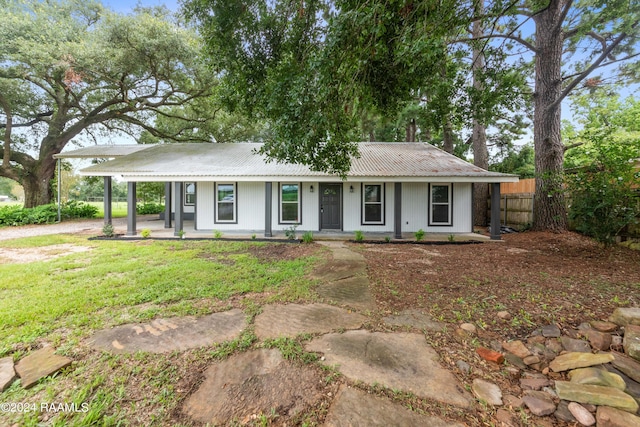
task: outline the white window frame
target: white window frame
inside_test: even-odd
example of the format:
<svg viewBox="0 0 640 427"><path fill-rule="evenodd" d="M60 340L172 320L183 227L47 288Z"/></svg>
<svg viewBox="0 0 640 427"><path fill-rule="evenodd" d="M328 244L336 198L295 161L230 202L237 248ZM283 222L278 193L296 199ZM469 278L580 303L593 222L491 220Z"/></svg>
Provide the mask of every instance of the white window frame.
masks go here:
<svg viewBox="0 0 640 427"><path fill-rule="evenodd" d="M302 189L301 183L291 182L284 182L279 184L279 224L300 224L302 221L301 199L302 195L301 193ZM297 220L284 220L283 217L283 211L284 213L283 204L290 204L297 203ZM297 201L295 202L283 201L283 188L286 186L290 186L293 185L297 186Z"/></svg>
<svg viewBox="0 0 640 427"><path fill-rule="evenodd" d="M221 182L215 184L215 223L237 223L237 187L236 183L230 182ZM228 204L232 204L233 208L233 220L219 220L219 207L220 203ZM219 187L222 186L227 186L230 185L233 187L233 201L218 201Z"/></svg>
<svg viewBox="0 0 640 427"><path fill-rule="evenodd" d="M429 184L429 226L452 226L453 222L453 212L452 208L453 202L453 185L450 183L445 183L443 184L439 183L437 184ZM445 206L445 204L448 208L448 221L444 222L435 222L433 216L433 207L436 206ZM434 187L446 187L448 195L448 202L446 203L433 201L433 191Z"/></svg>
<svg viewBox="0 0 640 427"><path fill-rule="evenodd" d="M195 205L196 197L197 186L195 182L185 182L184 187L184 205L187 206L193 206ZM193 191L192 193L187 191L187 190L190 185L193 185ZM189 196L192 196L192 200L190 203L189 200Z"/></svg>
<svg viewBox="0 0 640 427"><path fill-rule="evenodd" d="M384 183L373 183L362 183L361 194L362 192L361 201L361 206L362 212L361 225L385 225L385 195L386 189ZM375 221L366 221L366 205L373 205L378 203L380 206L380 219ZM366 202L366 186L380 186L380 202Z"/></svg>

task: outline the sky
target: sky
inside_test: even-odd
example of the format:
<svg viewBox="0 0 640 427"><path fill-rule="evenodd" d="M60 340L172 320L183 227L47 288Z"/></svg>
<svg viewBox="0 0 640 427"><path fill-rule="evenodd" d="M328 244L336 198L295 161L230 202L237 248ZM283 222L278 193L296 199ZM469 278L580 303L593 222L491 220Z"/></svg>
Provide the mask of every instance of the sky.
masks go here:
<svg viewBox="0 0 640 427"><path fill-rule="evenodd" d="M107 7L116 12L123 13L129 13L138 5L146 6L147 7L165 5L169 10L176 11L179 9L179 5L178 0L108 0L102 0L102 4Z"/></svg>

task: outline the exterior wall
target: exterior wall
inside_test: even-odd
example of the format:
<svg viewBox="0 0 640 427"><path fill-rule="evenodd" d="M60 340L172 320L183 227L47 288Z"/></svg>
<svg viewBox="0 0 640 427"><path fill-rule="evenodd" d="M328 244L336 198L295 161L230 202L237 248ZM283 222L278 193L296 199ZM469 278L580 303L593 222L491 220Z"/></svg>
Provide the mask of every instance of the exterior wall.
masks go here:
<svg viewBox="0 0 640 427"><path fill-rule="evenodd" d="M264 230L265 186L264 182L240 182L236 184L236 215L237 223L215 223L215 182L198 182L196 200L197 207L196 216L196 229L201 230L238 231L259 233ZM429 202L429 183L402 183L402 232L414 232L422 228L425 232L450 233L467 233L472 231L472 185L468 183L456 183L452 185L453 199L452 226L428 226ZM385 216L383 225L362 225L362 185L358 182L346 182L342 184L343 231L383 232L394 233L394 208L395 198L394 183L385 183L384 202ZM319 183L315 182L301 184L301 221L296 230L302 232L309 230L318 232L320 225L320 203ZM293 225L280 222L280 182L273 182L272 199L272 230L280 233ZM349 191L353 185L353 192Z"/></svg>

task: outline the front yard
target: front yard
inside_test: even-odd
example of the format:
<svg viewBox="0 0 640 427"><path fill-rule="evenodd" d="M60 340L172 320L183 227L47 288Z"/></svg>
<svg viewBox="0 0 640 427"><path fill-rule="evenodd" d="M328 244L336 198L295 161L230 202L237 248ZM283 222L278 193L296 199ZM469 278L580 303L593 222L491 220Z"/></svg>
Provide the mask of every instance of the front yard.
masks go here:
<svg viewBox="0 0 640 427"><path fill-rule="evenodd" d="M166 354L115 355L89 348L84 341L97 330L123 324L189 315L197 316L239 307L251 322L265 304L283 302L310 302L319 300L308 274L329 256L321 245L217 241L89 240L81 236L63 235L0 241L0 357L11 356L16 361L35 349L49 344L75 362L53 377L42 380L31 389L23 390L18 381L0 395L0 402L63 402L88 403L89 412L2 413L8 423L28 426L143 425L197 425L183 416L180 406L202 381L202 372L214 361L227 358L230 354L267 345L257 341L251 326L237 340L210 347ZM478 365L474 347L525 336L538 327L551 323L574 327L587 320L604 319L618 306L640 306L640 252L622 248L605 250L586 238L573 234L524 233L505 236L505 242L467 245L349 244L350 249L364 254L377 309L367 313L366 329L373 331L399 330L382 323L382 317L408 309L419 309L452 326L443 332L425 332L426 338L440 356L442 364L456 373L463 384L468 380L455 371L455 360L466 360L471 366ZM378 386L352 385L385 396L417 411L441 415L448 410L438 404ZM248 423L254 425L320 425L328 409L324 405L292 419L264 414ZM299 344L312 337L302 336L270 343L301 363L314 364L314 359L300 349ZM464 413L446 414L472 426L486 425L494 421L491 408ZM477 339L461 342L452 332L456 323L470 322L478 327ZM336 372L317 369L332 387L348 381ZM489 372L496 382L506 381L500 371ZM495 316L498 311L508 311L512 317L506 321ZM531 425L522 410L522 425Z"/></svg>

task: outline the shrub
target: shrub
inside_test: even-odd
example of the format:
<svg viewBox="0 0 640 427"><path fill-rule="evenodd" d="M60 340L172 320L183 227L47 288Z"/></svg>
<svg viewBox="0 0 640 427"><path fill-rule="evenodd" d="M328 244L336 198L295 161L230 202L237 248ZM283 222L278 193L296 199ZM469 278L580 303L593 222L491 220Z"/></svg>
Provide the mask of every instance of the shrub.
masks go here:
<svg viewBox="0 0 640 427"><path fill-rule="evenodd" d="M115 234L113 225L111 224L105 224L102 229L103 235L106 237L114 237Z"/></svg>
<svg viewBox="0 0 640 427"><path fill-rule="evenodd" d="M220 239L223 235L223 233L219 230L213 230L213 234L215 239Z"/></svg>
<svg viewBox="0 0 640 427"><path fill-rule="evenodd" d="M420 241L423 240L425 233L423 229L419 229L415 234L416 241Z"/></svg>
<svg viewBox="0 0 640 427"><path fill-rule="evenodd" d="M312 243L314 239L313 232L311 231L307 231L303 234L302 239L304 243Z"/></svg>
<svg viewBox="0 0 640 427"><path fill-rule="evenodd" d="M296 240L297 237L296 232L298 225L299 224L295 224L285 229L285 233L286 237L290 240Z"/></svg>
<svg viewBox="0 0 640 427"><path fill-rule="evenodd" d="M151 233L151 230L147 228L146 228L141 231L141 235L143 238L147 238L150 237Z"/></svg>
<svg viewBox="0 0 640 427"><path fill-rule="evenodd" d="M164 211L164 205L155 203L145 203L143 204L137 204L136 206L136 210L137 214L141 215L154 214L158 214Z"/></svg>
<svg viewBox="0 0 640 427"><path fill-rule="evenodd" d="M360 230L358 230L354 232L355 237L355 241L358 242L362 242L364 239L364 233Z"/></svg>
<svg viewBox="0 0 640 427"><path fill-rule="evenodd" d="M0 208L0 225L16 226L34 224L55 223L58 219L58 208L56 204L40 205L33 208L26 208L14 205ZM82 202L70 201L62 204L60 209L61 219L84 218L92 218L96 216L98 209L91 205Z"/></svg>

